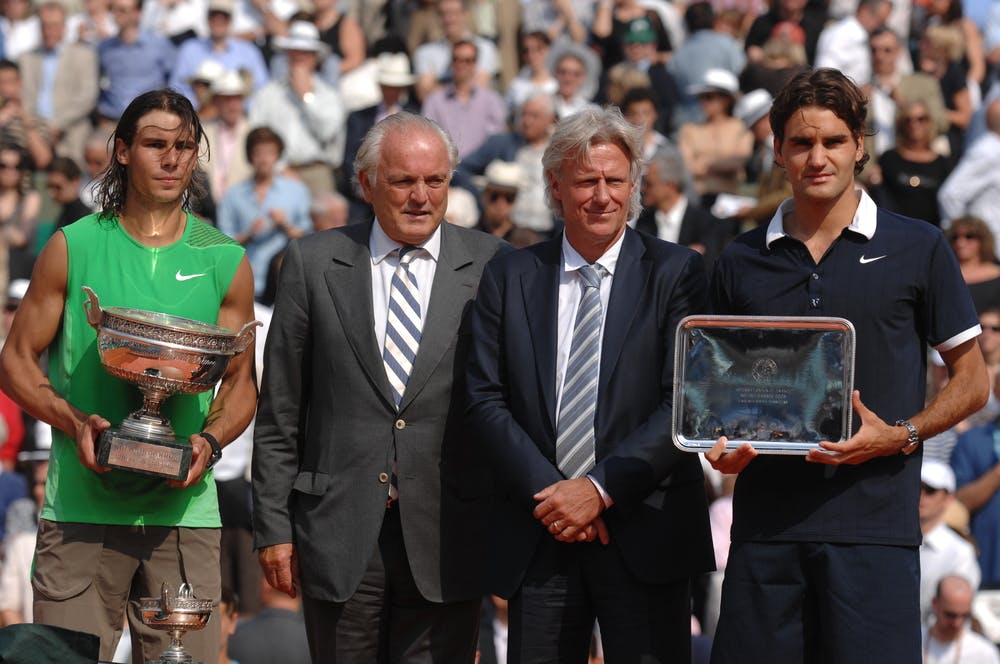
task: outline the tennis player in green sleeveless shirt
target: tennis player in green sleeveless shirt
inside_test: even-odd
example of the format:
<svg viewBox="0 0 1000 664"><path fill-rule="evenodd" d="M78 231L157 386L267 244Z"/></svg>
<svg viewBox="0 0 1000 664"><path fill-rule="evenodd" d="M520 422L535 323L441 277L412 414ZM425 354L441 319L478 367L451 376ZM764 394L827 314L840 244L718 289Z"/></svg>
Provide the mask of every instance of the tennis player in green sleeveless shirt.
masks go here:
<svg viewBox="0 0 1000 664"><path fill-rule="evenodd" d="M239 436L253 416L256 400L252 346L232 360L216 394L176 395L167 401L165 412L180 439L193 445L190 473L185 481L168 481L98 466L95 456L95 438L140 405L138 389L106 373L99 362L95 332L84 319L82 285L95 289L104 305L152 310L237 329L253 318L253 277L241 246L187 212L184 204L197 185L193 179L202 147L202 128L189 101L170 89L141 94L127 107L115 131L112 160L100 183L97 199L103 209L56 232L38 258L27 295L21 304L0 359L0 387L30 414L53 426L51 461L39 529L33 575L35 621L99 635L101 660L111 660L127 614L136 662L158 657L169 645L169 635L146 628L128 599L159 595L162 582L176 590L182 580L191 583L198 597L220 600L220 521L211 465L216 449ZM198 661L215 662L218 655L218 624L186 636L183 643ZM48 350L49 376L44 376L38 359Z"/></svg>

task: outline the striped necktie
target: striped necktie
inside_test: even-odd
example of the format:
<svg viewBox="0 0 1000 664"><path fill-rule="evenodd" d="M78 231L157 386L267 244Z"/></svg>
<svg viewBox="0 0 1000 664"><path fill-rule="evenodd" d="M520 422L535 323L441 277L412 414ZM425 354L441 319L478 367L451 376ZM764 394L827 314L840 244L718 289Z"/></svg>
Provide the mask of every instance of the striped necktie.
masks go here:
<svg viewBox="0 0 1000 664"><path fill-rule="evenodd" d="M594 422L596 409L600 360L600 333L602 321L602 308L600 296L601 279L607 270L599 265L585 265L578 270L584 288L572 336L571 349L564 380L557 426L556 458L558 467L566 478L571 479L585 476L595 464L595 439Z"/></svg>
<svg viewBox="0 0 1000 664"><path fill-rule="evenodd" d="M411 246L404 246L399 249L399 262L391 281L390 295L383 356L386 373L392 390L395 406L399 406L419 347L422 324L418 285L415 277L409 266L418 248Z"/></svg>

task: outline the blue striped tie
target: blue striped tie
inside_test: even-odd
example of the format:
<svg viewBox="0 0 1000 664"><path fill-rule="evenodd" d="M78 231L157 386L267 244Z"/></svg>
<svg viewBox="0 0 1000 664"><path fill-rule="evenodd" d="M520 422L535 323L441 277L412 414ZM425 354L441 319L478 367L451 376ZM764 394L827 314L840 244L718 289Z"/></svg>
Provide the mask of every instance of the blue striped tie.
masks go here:
<svg viewBox="0 0 1000 664"><path fill-rule="evenodd" d="M571 479L585 476L595 464L595 436L594 423L597 399L600 358L600 333L602 321L602 308L600 296L600 280L607 271L601 266L585 265L578 270L584 288L573 332L571 349L563 384L557 428L556 456L558 467L566 478Z"/></svg>
<svg viewBox="0 0 1000 664"><path fill-rule="evenodd" d="M412 246L404 246L399 249L399 262L391 281L390 295L383 356L384 363L396 406L400 403L418 350L421 337L421 310L417 280L410 269L410 264L415 255L417 248Z"/></svg>

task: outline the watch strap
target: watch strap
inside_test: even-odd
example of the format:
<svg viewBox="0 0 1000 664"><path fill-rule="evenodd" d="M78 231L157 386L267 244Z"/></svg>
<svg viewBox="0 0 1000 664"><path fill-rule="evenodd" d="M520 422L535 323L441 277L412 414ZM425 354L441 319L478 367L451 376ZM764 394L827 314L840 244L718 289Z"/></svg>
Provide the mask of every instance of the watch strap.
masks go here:
<svg viewBox="0 0 1000 664"><path fill-rule="evenodd" d="M901 426L907 429L908 434L906 445L899 450L905 455L912 454L917 448L921 441L918 430L916 428L910 421L903 419L895 421L895 426Z"/></svg>
<svg viewBox="0 0 1000 664"><path fill-rule="evenodd" d="M222 447L213 435L205 431L198 432L198 435L205 439L209 444L212 450L212 453L205 469L212 468L222 457Z"/></svg>

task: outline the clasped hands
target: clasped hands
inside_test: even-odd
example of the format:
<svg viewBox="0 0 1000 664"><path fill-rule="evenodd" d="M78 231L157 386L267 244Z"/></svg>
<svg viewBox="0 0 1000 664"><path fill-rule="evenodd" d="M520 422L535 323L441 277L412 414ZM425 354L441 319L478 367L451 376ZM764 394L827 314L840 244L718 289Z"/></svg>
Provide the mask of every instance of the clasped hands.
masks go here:
<svg viewBox="0 0 1000 664"><path fill-rule="evenodd" d="M603 500L590 478L582 478L559 481L543 489L533 496L538 503L533 512L533 516L541 522L549 533L559 542L588 542L598 539L605 545L610 542L609 532L600 514L605 508Z"/></svg>

